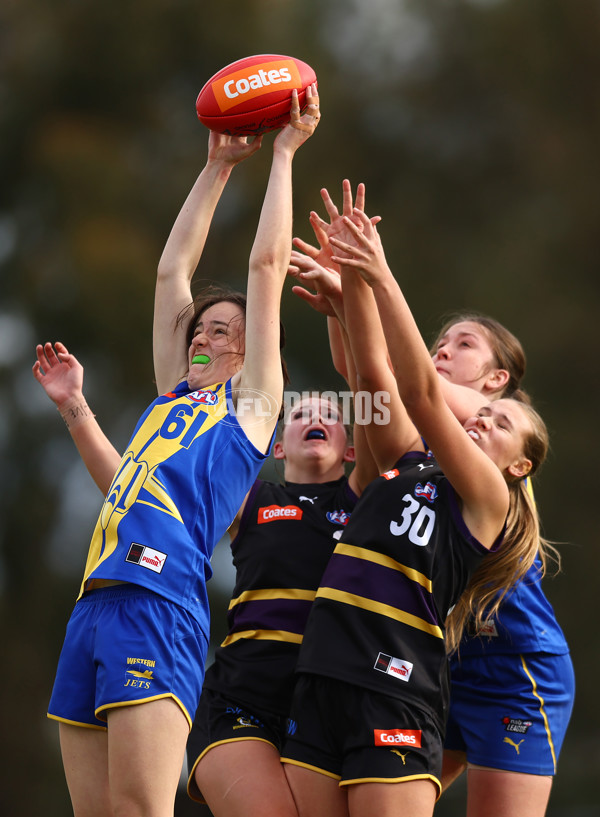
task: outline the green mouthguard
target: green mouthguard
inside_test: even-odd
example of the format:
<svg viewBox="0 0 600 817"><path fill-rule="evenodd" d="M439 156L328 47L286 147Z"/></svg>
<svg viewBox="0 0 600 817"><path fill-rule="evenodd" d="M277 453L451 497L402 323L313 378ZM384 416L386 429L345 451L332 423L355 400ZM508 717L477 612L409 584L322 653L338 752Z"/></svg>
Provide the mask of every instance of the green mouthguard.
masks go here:
<svg viewBox="0 0 600 817"><path fill-rule="evenodd" d="M204 354L198 354L193 357L192 362L194 364L205 364L210 362L210 357Z"/></svg>

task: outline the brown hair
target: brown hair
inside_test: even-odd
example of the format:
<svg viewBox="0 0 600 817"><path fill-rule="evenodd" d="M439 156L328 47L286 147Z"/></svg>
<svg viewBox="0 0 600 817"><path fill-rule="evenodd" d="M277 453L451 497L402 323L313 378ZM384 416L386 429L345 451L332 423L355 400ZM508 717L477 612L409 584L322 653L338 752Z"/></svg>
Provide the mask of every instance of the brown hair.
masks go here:
<svg viewBox="0 0 600 817"><path fill-rule="evenodd" d="M509 380L503 390L495 396L510 397L519 387L525 373L526 361L524 350L518 338L499 322L492 318L475 312L466 312L453 314L442 327L430 348L431 355L435 354L440 341L452 326L458 323L469 321L482 327L491 346L497 368L506 369L509 374Z"/></svg>
<svg viewBox="0 0 600 817"><path fill-rule="evenodd" d="M530 419L531 429L524 439L523 453L532 463L530 473L524 478L507 478L510 500L503 542L498 550L486 556L479 567L473 574L464 592L446 620L446 642L448 651L452 652L458 648L467 623L471 623L476 633L480 633L485 625L494 617L506 595L525 575L539 554L542 564L542 576L546 570L549 559L560 565L560 556L554 547L541 535L539 519L528 478L535 474L545 459L549 446L548 432L542 418L527 401L519 400L519 404Z"/></svg>
<svg viewBox="0 0 600 817"><path fill-rule="evenodd" d="M221 285L209 285L201 290L194 298L193 302L183 309L177 317L177 324L180 325L187 321L186 336L187 347L191 345L197 323L201 315L209 308L219 303L228 302L238 306L245 316L247 307L247 297L242 293ZM289 384L290 380L285 360L283 356L283 350L286 341L285 328L280 320L280 340L281 362L284 384ZM237 353L243 357L243 353Z"/></svg>

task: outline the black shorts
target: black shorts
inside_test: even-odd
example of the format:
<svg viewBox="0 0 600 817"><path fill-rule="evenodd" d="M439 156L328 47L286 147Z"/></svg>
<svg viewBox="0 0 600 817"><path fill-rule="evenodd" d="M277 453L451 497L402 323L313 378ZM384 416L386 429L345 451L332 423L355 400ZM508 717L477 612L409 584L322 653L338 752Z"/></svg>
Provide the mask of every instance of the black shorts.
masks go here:
<svg viewBox="0 0 600 817"><path fill-rule="evenodd" d="M236 702L215 691L204 688L199 703L188 740L186 750L188 773L187 791L190 798L198 802L204 802L194 778L196 766L203 756L212 748L225 743L244 740L259 740L272 744L280 752L285 736L287 717Z"/></svg>
<svg viewBox="0 0 600 817"><path fill-rule="evenodd" d="M298 679L291 710L287 735L282 754L282 761L313 770L338 780L344 785L366 782L404 782L417 779L430 779L441 793L442 735L430 716L404 701L324 676L301 674Z"/></svg>

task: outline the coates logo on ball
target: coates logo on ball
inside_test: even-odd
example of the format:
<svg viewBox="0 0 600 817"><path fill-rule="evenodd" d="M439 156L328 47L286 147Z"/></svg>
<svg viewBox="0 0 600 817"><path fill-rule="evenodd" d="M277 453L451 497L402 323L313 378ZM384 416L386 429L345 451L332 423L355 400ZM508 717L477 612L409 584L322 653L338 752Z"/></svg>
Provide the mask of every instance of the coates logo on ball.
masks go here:
<svg viewBox="0 0 600 817"><path fill-rule="evenodd" d="M214 75L204 86L197 97L196 109L199 120L210 129L222 133L238 136L261 134L281 127L289 122L292 92L297 89L300 108L304 108L307 87L316 82L316 75L313 69L303 61L284 55L263 54L243 58L227 66Z"/></svg>

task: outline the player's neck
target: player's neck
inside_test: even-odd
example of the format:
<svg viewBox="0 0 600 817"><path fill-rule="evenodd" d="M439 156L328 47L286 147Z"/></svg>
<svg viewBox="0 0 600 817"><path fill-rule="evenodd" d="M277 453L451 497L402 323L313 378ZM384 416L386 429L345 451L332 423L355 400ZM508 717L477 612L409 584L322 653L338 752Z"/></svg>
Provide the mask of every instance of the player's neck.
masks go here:
<svg viewBox="0 0 600 817"><path fill-rule="evenodd" d="M318 461L312 461L308 464L292 463L286 462L285 473L285 481L302 484L311 484L331 482L339 479L344 476L345 472L343 466L339 462L332 466Z"/></svg>

